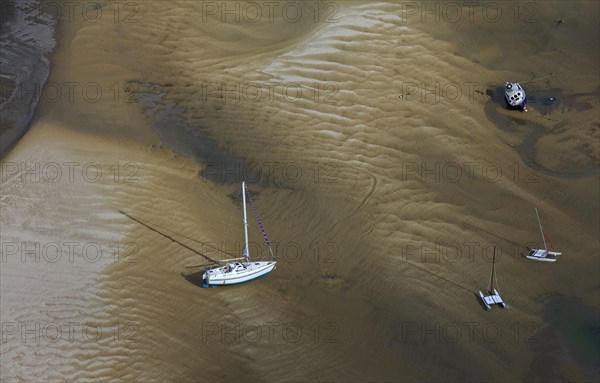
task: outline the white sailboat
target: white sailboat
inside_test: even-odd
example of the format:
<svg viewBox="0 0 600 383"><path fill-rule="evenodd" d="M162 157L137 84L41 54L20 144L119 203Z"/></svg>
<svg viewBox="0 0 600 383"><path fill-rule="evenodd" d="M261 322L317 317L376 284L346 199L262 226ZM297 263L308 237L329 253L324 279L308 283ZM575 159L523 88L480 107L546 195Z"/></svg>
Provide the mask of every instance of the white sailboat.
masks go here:
<svg viewBox="0 0 600 383"><path fill-rule="evenodd" d="M488 311L491 307L491 305L497 304L504 308L507 306L500 296L498 292L494 287L495 267L495 246L494 248L493 263L492 268L490 284L488 291L488 295L484 295L480 290L479 295L483 303Z"/></svg>
<svg viewBox="0 0 600 383"><path fill-rule="evenodd" d="M276 264L275 258L271 246L255 208L250 194L243 181L242 183L242 190L244 218L245 247L243 253L243 258L239 258L221 261L224 262L242 260L241 262L232 262L220 267L213 268L206 271L203 275L203 287L238 284L251 281L266 275L270 273L275 268ZM246 209L246 193L248 194L260 227L272 257L272 261L251 262L248 243L248 227Z"/></svg>
<svg viewBox="0 0 600 383"><path fill-rule="evenodd" d="M532 249L526 258L538 261L554 262L558 259L554 258L561 254L560 252L548 251L546 241L541 223L538 212L537 207L535 209L542 238L544 245L544 249Z"/></svg>

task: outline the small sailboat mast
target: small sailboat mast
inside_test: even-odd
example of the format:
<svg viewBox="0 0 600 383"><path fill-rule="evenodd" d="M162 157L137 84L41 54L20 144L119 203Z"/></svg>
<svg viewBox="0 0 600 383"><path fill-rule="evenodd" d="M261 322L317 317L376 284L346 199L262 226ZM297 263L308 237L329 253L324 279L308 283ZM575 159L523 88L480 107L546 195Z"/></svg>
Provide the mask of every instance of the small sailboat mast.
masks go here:
<svg viewBox="0 0 600 383"><path fill-rule="evenodd" d="M248 235L248 225L247 221L246 204L246 191L245 182L242 182L242 193L243 199L244 223L245 245L244 252L243 254L246 259L246 263L250 263L249 256Z"/></svg>
<svg viewBox="0 0 600 383"><path fill-rule="evenodd" d="M493 291L493 286L495 270L495 260L496 248L494 245L493 262L492 269L491 273L490 286L488 291L491 292Z"/></svg>
<svg viewBox="0 0 600 383"><path fill-rule="evenodd" d="M547 246L544 235L542 226L537 207L535 207L536 214L538 221L538 222L540 229L541 234L544 245L544 250L548 251L547 250Z"/></svg>

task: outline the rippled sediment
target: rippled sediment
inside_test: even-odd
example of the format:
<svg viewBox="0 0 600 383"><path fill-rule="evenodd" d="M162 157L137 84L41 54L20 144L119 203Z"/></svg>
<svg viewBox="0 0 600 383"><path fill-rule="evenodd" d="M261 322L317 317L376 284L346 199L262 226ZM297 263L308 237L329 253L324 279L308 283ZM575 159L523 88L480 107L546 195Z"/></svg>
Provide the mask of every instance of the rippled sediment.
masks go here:
<svg viewBox="0 0 600 383"><path fill-rule="evenodd" d="M516 380L544 375L534 366L540 351L509 331L542 325L544 304L537 297L548 291L579 296L590 306L598 293L594 258L568 255L592 253L599 220L589 205L598 192L596 178L562 179L527 168L515 146L524 137L517 129L498 129L486 114L490 99L483 88L457 99L433 92L435 85L489 84L516 74L483 63L481 58L502 56L501 44L488 38L489 47L472 54L455 48L471 41L457 31L458 41L442 39L415 18L406 20L402 4L353 2L339 4L334 22L315 23L310 17L293 24L281 17L256 23L221 22L218 13L204 20L202 2L142 3L135 23L115 24L113 19L67 25L50 80L98 83L104 94L96 103L80 98L41 103L42 117L3 163L69 161L99 163L108 176L95 183L81 181L47 185L24 183L15 169L3 167L3 236L14 242L37 237L46 242L72 239L135 246L131 257L110 258L101 263L23 265L18 258L3 268L3 321L85 321L103 326L112 336L117 325L125 326L123 336L71 343L22 344L14 335L2 352L3 378L99 380L323 381ZM220 256L213 244L238 255L243 237L237 183L247 176L265 226L279 256L278 268L267 278L245 286L202 290L198 285L198 272L209 257ZM538 235L532 204L541 209L544 226L565 254L558 269L523 263L521 253ZM474 294L487 283L491 244L502 254L498 267L499 285L511 310L484 312ZM480 329L487 325L502 329L505 336L491 340ZM252 225L250 239L260 254L264 247L260 232ZM573 114L555 111L550 118L573 121ZM497 33L502 25L477 24L488 33ZM122 170L133 178L114 178L114 163ZM560 370L564 377L585 377L585 372ZM484 171L492 166L503 171L501 177ZM479 324L472 338L467 335L472 322ZM458 339L444 331L462 330ZM22 293L24 280L33 287Z"/></svg>

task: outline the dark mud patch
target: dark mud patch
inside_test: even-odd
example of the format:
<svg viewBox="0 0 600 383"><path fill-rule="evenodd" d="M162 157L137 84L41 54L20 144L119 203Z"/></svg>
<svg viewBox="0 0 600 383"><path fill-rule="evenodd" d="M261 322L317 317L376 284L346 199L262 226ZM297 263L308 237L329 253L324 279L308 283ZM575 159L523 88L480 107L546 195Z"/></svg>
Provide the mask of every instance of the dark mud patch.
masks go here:
<svg viewBox="0 0 600 383"><path fill-rule="evenodd" d="M268 175L261 174L259 167L255 166L244 158L237 156L227 149L223 147L200 126L190 124L186 119L186 110L174 102L166 101L168 90L171 84L162 85L138 82L131 82L125 87L129 100L137 102L145 108L144 114L152 121L151 126L165 145L179 155L193 158L202 167L199 176L206 180L221 184L231 184L238 183L244 180L267 188L271 182Z"/></svg>
<svg viewBox="0 0 600 383"><path fill-rule="evenodd" d="M575 367L581 377L591 381L596 381L600 371L600 313L588 306L579 298L560 295L552 295L539 298L544 304L541 316L545 324L531 339L531 346L536 356L523 380L528 381L567 381L568 379L561 366L566 362Z"/></svg>
<svg viewBox="0 0 600 383"><path fill-rule="evenodd" d="M550 129L527 118L527 112L515 111L508 113L500 113L497 108L507 109L503 86L489 87L486 92L490 99L485 106L485 112L489 120L502 130L509 133L520 133L525 135L517 149L522 161L530 168L544 175L567 179L574 179L599 175L600 167L596 166L581 167L573 171L567 172L550 169L537 162L535 155L539 140L552 132L556 133L567 126L567 122L560 122ZM600 90L589 94L567 94L560 89L538 90L533 91L527 90L528 98L528 109L547 117L553 113L578 112L590 110L593 106L589 101L589 97L600 97ZM598 163L591 159L587 162Z"/></svg>
<svg viewBox="0 0 600 383"><path fill-rule="evenodd" d="M0 156L23 136L29 127L42 94L42 89L48 78L50 61L47 57L55 47L54 30L57 21L44 11L39 1L32 0L2 2L0 19L0 53L2 58L0 62L0 116Z"/></svg>

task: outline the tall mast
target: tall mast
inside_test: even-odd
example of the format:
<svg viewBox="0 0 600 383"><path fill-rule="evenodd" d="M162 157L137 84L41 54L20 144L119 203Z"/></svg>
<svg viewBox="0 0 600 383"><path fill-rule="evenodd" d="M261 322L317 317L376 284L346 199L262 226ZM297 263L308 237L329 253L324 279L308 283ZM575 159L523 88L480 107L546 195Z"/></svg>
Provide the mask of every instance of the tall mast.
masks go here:
<svg viewBox="0 0 600 383"><path fill-rule="evenodd" d="M538 207L535 207L536 215L538 220L539 228L540 226L541 235L543 240L544 246L544 250L547 250L547 247L544 235L543 230L539 216L539 214L537 208Z"/></svg>
<svg viewBox="0 0 600 383"><path fill-rule="evenodd" d="M492 268L490 284L489 292L491 293L493 290L493 282L495 271L495 251L496 249L494 245L493 261L493 265Z"/></svg>
<svg viewBox="0 0 600 383"><path fill-rule="evenodd" d="M245 242L244 256L246 259L246 263L249 263L249 256L248 235L248 227L246 211L246 193L245 182L242 182L242 192L243 200L244 220Z"/></svg>

